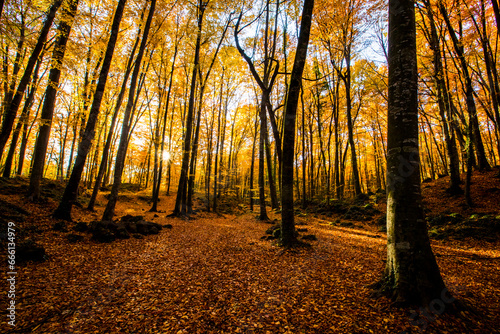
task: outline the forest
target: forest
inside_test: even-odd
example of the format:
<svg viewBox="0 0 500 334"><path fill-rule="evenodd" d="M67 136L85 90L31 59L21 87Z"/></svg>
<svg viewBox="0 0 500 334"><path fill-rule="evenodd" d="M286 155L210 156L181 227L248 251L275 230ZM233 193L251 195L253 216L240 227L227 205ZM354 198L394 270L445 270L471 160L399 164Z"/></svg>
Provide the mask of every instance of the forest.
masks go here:
<svg viewBox="0 0 500 334"><path fill-rule="evenodd" d="M2 271L2 330L10 333L496 333L500 322L500 66L500 10L498 0L259 0L253 3L237 0L0 0L0 247L5 267Z"/></svg>

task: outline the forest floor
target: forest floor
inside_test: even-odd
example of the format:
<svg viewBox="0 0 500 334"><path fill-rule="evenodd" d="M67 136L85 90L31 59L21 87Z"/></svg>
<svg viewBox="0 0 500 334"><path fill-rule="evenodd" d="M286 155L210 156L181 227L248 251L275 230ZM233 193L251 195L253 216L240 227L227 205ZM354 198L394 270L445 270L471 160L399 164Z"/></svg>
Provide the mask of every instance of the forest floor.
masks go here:
<svg viewBox="0 0 500 334"><path fill-rule="evenodd" d="M16 264L16 327L7 325L7 292L0 293L1 312L0 333L303 333L500 333L500 243L498 239L441 236L439 240L432 240L432 246L447 287L467 308L456 314L442 314L440 307L449 308L449 297L445 296L425 309L392 307L389 298L372 298L369 286L379 278L384 267L386 237L373 222L383 213L368 221L343 224L338 215L301 213L297 219L299 227L316 236L310 247L285 252L271 241L262 238L271 224L257 221L255 213L240 205L238 213L218 214L199 212L189 220L167 217L173 207L175 196L161 197L158 213L148 212L147 193L124 193L117 204L117 216L140 215L153 222L172 225L171 229L162 229L159 234L104 243L93 242L89 233L54 231L52 226L57 222L48 216L58 203L49 195L57 186L48 184L45 201L37 204L27 202L23 197L21 181L0 179L0 216L6 216L7 207L25 217L16 222L17 240L30 237L46 249L47 261ZM500 180L488 174L475 173L474 178L476 208L468 209L461 205L462 199L453 199L443 193L446 180L442 179L422 185L428 215L474 216L471 222L487 215L499 216ZM96 212L91 213L77 206L73 211L75 221L91 222L100 218L106 202L101 193ZM67 238L69 232L83 235L83 241L70 243ZM7 291L7 271L3 268L1 277L3 290ZM379 211L384 212L383 202L373 204ZM278 213L270 212L271 219L279 219ZM2 256L8 257L3 247ZM439 229L447 222L438 224Z"/></svg>

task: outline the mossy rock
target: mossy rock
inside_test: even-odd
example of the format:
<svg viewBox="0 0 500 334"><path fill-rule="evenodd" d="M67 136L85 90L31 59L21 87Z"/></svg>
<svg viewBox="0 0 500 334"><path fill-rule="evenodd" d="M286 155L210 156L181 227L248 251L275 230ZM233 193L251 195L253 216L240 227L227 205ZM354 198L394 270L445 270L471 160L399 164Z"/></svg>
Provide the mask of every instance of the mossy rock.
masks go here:
<svg viewBox="0 0 500 334"><path fill-rule="evenodd" d="M280 225L278 224L274 224L276 225L273 225L266 230L265 233L269 235L273 235L275 231L275 230L280 229Z"/></svg>

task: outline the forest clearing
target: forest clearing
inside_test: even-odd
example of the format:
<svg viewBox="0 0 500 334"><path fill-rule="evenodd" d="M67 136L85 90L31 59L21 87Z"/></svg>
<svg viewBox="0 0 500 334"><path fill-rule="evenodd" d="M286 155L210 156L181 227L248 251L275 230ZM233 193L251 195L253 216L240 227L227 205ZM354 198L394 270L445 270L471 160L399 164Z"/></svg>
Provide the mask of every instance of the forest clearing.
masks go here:
<svg viewBox="0 0 500 334"><path fill-rule="evenodd" d="M190 219L166 217L171 211L176 196L161 197L158 214L144 210L152 204L142 193L124 191L117 206L117 218L137 214L162 225L171 224L171 229L162 229L159 234L102 243L93 240L90 232L75 232L74 227L80 222L89 223L98 218L104 209L105 193L100 194L95 213L76 207L75 222L68 223L64 231L54 231L56 220L47 217L57 204L53 197L61 196L61 186L41 205L27 204L20 194L24 182L12 182L9 186L2 180L0 200L22 208L30 213L16 229L46 248L47 261L21 264L18 268L17 326L10 333L418 333L496 333L500 317L500 242L498 231L494 240L484 241L483 235L492 236L491 232L473 234L441 236L431 242L447 286L455 297L469 307L458 314L439 314L410 307L396 308L388 298L374 298L369 287L382 273L386 252L386 236L377 222L380 212L366 221L344 220L345 214L319 214L303 211L297 223L302 235L316 235L317 241L307 241L311 246L286 252L275 241L262 239L272 224L259 221L256 212L250 212L247 205L235 206L237 212L218 214L200 211ZM500 181L490 182L490 174L473 181L480 194L476 200L485 204L473 211L464 210L460 205L454 205L442 192L443 178L424 187L424 199L429 205L428 216L435 217L445 212L470 216L500 215L497 204L500 199ZM81 235L83 240L70 242L68 235ZM385 203L368 202L383 210ZM272 218L280 219L276 213L270 213Z"/></svg>

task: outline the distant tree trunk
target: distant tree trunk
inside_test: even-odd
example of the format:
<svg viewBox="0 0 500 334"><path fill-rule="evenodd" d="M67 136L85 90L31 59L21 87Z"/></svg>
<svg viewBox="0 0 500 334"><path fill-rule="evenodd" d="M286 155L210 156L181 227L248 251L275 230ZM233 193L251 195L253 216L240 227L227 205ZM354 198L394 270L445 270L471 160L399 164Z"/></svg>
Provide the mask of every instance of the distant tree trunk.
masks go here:
<svg viewBox="0 0 500 334"><path fill-rule="evenodd" d="M22 135L21 144L19 152L19 158L17 170L17 175L22 175L23 165L24 167L25 154L27 147L29 137L32 129L38 116L43 101L41 100L33 117L33 120L30 125L30 123L28 119L27 120L24 124L22 130ZM30 165L30 170L31 168L31 163ZM28 112L29 114L29 109ZM32 159L31 162L33 161Z"/></svg>
<svg viewBox="0 0 500 334"><path fill-rule="evenodd" d="M449 160L448 167L448 171L450 175L450 185L447 191L453 194L457 194L462 193L460 186L459 158L453 131L450 126L452 121L447 118L447 110L451 109L449 98L448 91L444 77L441 53L439 43L439 39L430 2L426 2L427 15L429 19L430 23L429 22L431 33L430 40L431 48L433 52L434 78L437 90L437 97L440 117L443 125L443 131Z"/></svg>
<svg viewBox="0 0 500 334"><path fill-rule="evenodd" d="M267 127L267 118L265 113L263 113L264 119L260 121L266 124L264 136L265 152L267 164L268 176L270 192L271 204L272 209L278 209L279 205L278 201L275 178L273 174L273 166L271 154L271 150L268 136Z"/></svg>
<svg viewBox="0 0 500 334"><path fill-rule="evenodd" d="M18 122L12 136L11 142L6 160L4 166L3 177L10 177L11 172L18 139L25 124L27 125L28 119L32 105L34 100L37 87L38 73L42 62L40 58L36 65L33 75L32 81L29 90L27 98L24 105Z"/></svg>
<svg viewBox="0 0 500 334"><path fill-rule="evenodd" d="M500 88L498 72L490 43L488 38L487 31L486 13L484 0L481 0L481 28L477 27L479 32L482 27L481 40L486 68L490 89L491 103L493 108L494 118L493 120L496 126L497 143L496 144L497 152L500 157L500 136Z"/></svg>
<svg viewBox="0 0 500 334"><path fill-rule="evenodd" d="M254 175L255 157L255 153L256 143L258 132L258 122L257 120L258 114L256 113L254 132L252 143L252 152L250 169L249 186L250 192L249 190L250 200L250 210L253 211L254 203Z"/></svg>
<svg viewBox="0 0 500 334"><path fill-rule="evenodd" d="M195 131L193 141L193 145L191 154L189 175L188 179L187 200L186 198L187 204L187 209L186 209L189 214L193 213L193 205L194 185L196 169L197 156L199 136L200 129L201 115L202 103L203 99L204 85L203 85L200 92L196 123Z"/></svg>
<svg viewBox="0 0 500 334"><path fill-rule="evenodd" d="M218 172L219 164L219 150L221 146L221 119L223 104L223 89L224 79L225 67L222 68L221 81L220 79L221 85L219 95L219 105L217 125L217 131L216 144L215 142L216 148L214 166L214 172L213 207L213 211L217 213L217 196L219 180L218 181L219 170Z"/></svg>
<svg viewBox="0 0 500 334"><path fill-rule="evenodd" d="M107 185L107 177L109 174L110 166L108 169L108 161L110 163L112 159L111 149L115 132L115 128L121 106L126 92L128 79L132 70L133 66L132 66L137 47L139 43L141 34L139 28L135 42L131 52L130 53L119 94L118 95L113 114L105 145L103 149L101 161L95 182L92 194L87 207L87 210L93 211L98 192L102 184Z"/></svg>
<svg viewBox="0 0 500 334"><path fill-rule="evenodd" d="M466 155L466 174L465 187L465 191L464 195L467 206L472 207L474 204L472 200L471 193L471 188L472 170L474 163L474 158L472 146L473 130L473 115L469 112L469 119L467 129L467 139L465 147Z"/></svg>
<svg viewBox="0 0 500 334"><path fill-rule="evenodd" d="M90 150L91 145L95 135L95 127L100 110L102 100L115 47L118 36L120 24L126 2L126 0L119 0L115 13L111 29L110 37L108 41L107 47L98 81L86 126L85 131L78 147L78 151L72 171L61 200L58 207L52 215L56 218L72 221L71 212L74 202L77 201L77 193L87 156Z"/></svg>
<svg viewBox="0 0 500 334"><path fill-rule="evenodd" d="M0 161L1 161L5 146L10 136L14 122L26 88L30 81L34 67L42 51L56 13L62 2L62 0L55 0L49 10L36 44L29 59L12 100L10 101L9 105L4 106L4 111L0 133Z"/></svg>
<svg viewBox="0 0 500 334"><path fill-rule="evenodd" d="M305 117L305 108L303 94L303 88L301 84L301 112L302 110L301 117L301 133L302 141L301 139L302 145L302 208L305 209L307 204L306 191L306 177L307 161L306 148Z"/></svg>
<svg viewBox="0 0 500 334"><path fill-rule="evenodd" d="M260 122L259 148L259 173L258 177L259 191L259 204L260 210L259 219L263 221L267 221L269 220L266 209L265 196L265 183L264 176L265 170L264 166L265 162L265 153L264 148L265 140L264 138L267 134L267 127L266 123L262 122L263 114L265 119L265 105L263 100L261 100L261 104L259 116L261 121Z"/></svg>
<svg viewBox="0 0 500 334"><path fill-rule="evenodd" d="M305 0L304 2L299 36L295 58L290 81L288 96L285 109L283 133L283 145L282 186L282 192L281 196L282 202L282 216L280 242L283 246L288 247L297 242L295 228L294 219L293 172L295 144L295 122L302 79L302 75L306 60L311 24L312 14L314 6L314 0Z"/></svg>
<svg viewBox="0 0 500 334"><path fill-rule="evenodd" d="M124 112L124 116L120 140L115 162L114 180L109 199L102 218L103 221L109 221L113 218L119 190L122 180L122 175L125 164L126 155L129 141L130 130L132 125L132 110L134 105L135 95L139 73L142 63L142 59L146 48L148 36L156 4L156 0L151 0L149 11L137 57L135 63L131 79L127 104Z"/></svg>
<svg viewBox="0 0 500 334"><path fill-rule="evenodd" d="M175 63L177 55L178 49L178 42L175 43L174 49L174 53L170 72L169 85L166 100L165 110L163 120L163 124L162 137L160 152L160 163L156 183L155 181L156 187L153 192L153 204L150 210L152 212L157 212L157 205L159 196L162 174L163 168L165 137L166 130L167 124L167 118L173 81L173 77L175 68Z"/></svg>
<svg viewBox="0 0 500 334"><path fill-rule="evenodd" d="M454 29L451 23L446 9L443 4L442 0L438 0L439 9L444 19L453 43L454 49L459 59L461 69L464 80L464 86L466 98L467 111L472 115L473 138L477 156L479 168L481 170L487 170L491 169L486 156L479 126L476 107L473 94L472 80L469 71L467 61L465 58L463 44L457 37Z"/></svg>
<svg viewBox="0 0 500 334"><path fill-rule="evenodd" d="M214 132L215 112L211 112L211 118L210 125L206 124L208 129L207 132L208 139L207 150L207 159L205 179L206 206L206 210L210 213L211 207L211 203L210 196L211 186L212 160L213 142L214 144L213 136Z"/></svg>
<svg viewBox="0 0 500 334"><path fill-rule="evenodd" d="M5 89L5 94L4 98L3 105L6 106L11 102L14 92L17 81L18 74L21 66L20 65L23 61L25 49L24 50L25 36L26 27L25 20L25 14L21 12L19 31L20 29L20 35L17 43L15 59L13 65L12 76L10 85L8 85L8 66L7 64L4 71L5 73L5 81L4 85ZM8 47L6 47L6 59L8 59Z"/></svg>
<svg viewBox="0 0 500 334"><path fill-rule="evenodd" d="M415 3L410 0L390 0L389 5L389 91L388 114L387 203L387 259L382 288L391 295L398 303L413 303L421 305L429 305L436 298L441 299L446 290L430 245L422 204L420 184L418 133L418 103L417 96L418 82L416 50Z"/></svg>
<svg viewBox="0 0 500 334"><path fill-rule="evenodd" d="M32 200L38 200L40 196L40 185L43 175L47 150L50 134L53 115L59 83L63 59L65 54L66 48L74 17L76 13L79 0L69 0L67 7L63 7L64 17L60 22L57 31L57 39L55 43L51 61L51 69L49 74L47 87L45 93L45 97L41 115L39 132L34 149L33 167L31 173L28 191L28 197Z"/></svg>
<svg viewBox="0 0 500 334"><path fill-rule="evenodd" d="M357 160L356 149L354 139L354 128L352 116L351 81L351 64L350 66L351 59L350 50L345 54L346 68L346 73L341 76L344 82L346 95L346 115L348 131L348 138L350 149L351 163L353 175L354 191L354 195L357 196L362 193L360 181L359 170L357 164Z"/></svg>
<svg viewBox="0 0 500 334"><path fill-rule="evenodd" d="M201 36L204 14L208 2L203 2L200 0L198 4L197 35L191 80L190 92L188 105L188 109L185 122L185 131L183 149L181 171L173 215L179 216L187 214L187 193L189 164L191 148L193 120L196 86L196 79L199 65L201 42Z"/></svg>

